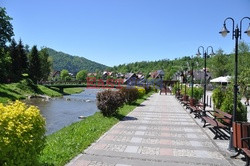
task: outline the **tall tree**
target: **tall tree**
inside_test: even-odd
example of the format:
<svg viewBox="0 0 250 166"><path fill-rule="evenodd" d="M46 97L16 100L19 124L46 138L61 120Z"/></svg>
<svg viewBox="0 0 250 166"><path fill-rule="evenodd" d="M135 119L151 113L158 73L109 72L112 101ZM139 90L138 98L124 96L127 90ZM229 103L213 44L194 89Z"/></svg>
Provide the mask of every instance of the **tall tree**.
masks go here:
<svg viewBox="0 0 250 166"><path fill-rule="evenodd" d="M86 81L87 73L89 73L85 70L82 70L78 72L76 76L76 79L80 81Z"/></svg>
<svg viewBox="0 0 250 166"><path fill-rule="evenodd" d="M18 53L17 44L15 40L16 39L12 39L11 42L11 46L10 44L9 50L11 58L11 71L10 73L11 77L11 81L19 81L21 77L21 72L20 57Z"/></svg>
<svg viewBox="0 0 250 166"><path fill-rule="evenodd" d="M30 78L35 82L33 83L37 83L41 78L41 65L39 56L37 46L33 46L30 53L29 58L29 74Z"/></svg>
<svg viewBox="0 0 250 166"><path fill-rule="evenodd" d="M19 55L20 61L20 66L21 74L26 73L28 70L28 60L26 52L24 48L24 46L20 38L18 45L17 46L17 50Z"/></svg>
<svg viewBox="0 0 250 166"><path fill-rule="evenodd" d="M39 51L39 55L41 67L41 79L43 80L47 80L49 75L51 71L52 63L52 59L50 58L46 48L44 48Z"/></svg>
<svg viewBox="0 0 250 166"><path fill-rule="evenodd" d="M219 49L214 57L214 58L211 59L212 63L211 68L213 76L214 77L225 76L229 74L229 72L227 68L227 64L229 63L229 58L228 56L224 54L222 49Z"/></svg>
<svg viewBox="0 0 250 166"><path fill-rule="evenodd" d="M63 69L60 74L62 80L66 81L66 78L69 77L69 71L65 69Z"/></svg>
<svg viewBox="0 0 250 166"><path fill-rule="evenodd" d="M14 37L13 27L11 23L9 22L13 19L7 15L6 10L5 8L0 7L0 47L2 48L6 48L6 42L10 42L12 37L13 35Z"/></svg>
<svg viewBox="0 0 250 166"><path fill-rule="evenodd" d="M9 53L10 52L5 52L4 48L0 48L0 83L9 83L10 81L10 74L9 76L11 65L11 59Z"/></svg>

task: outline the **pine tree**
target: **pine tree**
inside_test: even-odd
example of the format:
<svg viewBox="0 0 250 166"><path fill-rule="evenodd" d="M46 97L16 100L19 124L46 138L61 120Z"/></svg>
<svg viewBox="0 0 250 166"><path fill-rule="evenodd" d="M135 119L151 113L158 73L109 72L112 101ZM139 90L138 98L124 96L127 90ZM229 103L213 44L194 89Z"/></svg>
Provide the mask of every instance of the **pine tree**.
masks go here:
<svg viewBox="0 0 250 166"><path fill-rule="evenodd" d="M41 79L43 80L47 80L49 75L51 71L52 61L50 58L46 48L44 48L39 51L39 56L41 64Z"/></svg>
<svg viewBox="0 0 250 166"><path fill-rule="evenodd" d="M37 83L41 78L41 63L39 58L38 49L37 51L37 46L33 46L30 53L29 58L29 77L35 82L33 83Z"/></svg>
<svg viewBox="0 0 250 166"><path fill-rule="evenodd" d="M6 48L6 43L11 41L11 37L14 36L13 27L11 23L9 22L13 19L7 15L6 10L5 8L0 7L0 48Z"/></svg>
<svg viewBox="0 0 250 166"><path fill-rule="evenodd" d="M21 74L26 73L27 73L28 69L28 60L26 52L24 48L24 46L20 38L18 45L17 44L17 49L20 59L20 66Z"/></svg>
<svg viewBox="0 0 250 166"><path fill-rule="evenodd" d="M11 44L9 48L10 55L11 59L11 70L10 74L12 83L13 81L15 82L20 80L21 76L20 58L19 54L18 53L17 44L15 40L13 39L12 38Z"/></svg>

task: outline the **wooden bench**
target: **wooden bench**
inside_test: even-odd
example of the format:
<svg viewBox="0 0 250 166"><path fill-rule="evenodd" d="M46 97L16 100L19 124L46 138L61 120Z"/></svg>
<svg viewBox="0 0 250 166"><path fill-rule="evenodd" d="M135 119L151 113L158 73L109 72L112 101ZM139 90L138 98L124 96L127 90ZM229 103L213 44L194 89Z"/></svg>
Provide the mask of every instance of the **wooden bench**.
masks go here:
<svg viewBox="0 0 250 166"><path fill-rule="evenodd" d="M246 165L249 165L250 161L250 123L248 122L233 122L233 145L238 153L235 155L230 157L232 158L236 158L238 155L243 154L245 156L246 160Z"/></svg>
<svg viewBox="0 0 250 166"><path fill-rule="evenodd" d="M240 149L242 150L244 155L245 155L246 161L246 165L244 166L249 166L250 162L250 146L249 148L250 142L250 137L243 137L245 138L240 139L248 145L248 147L242 148Z"/></svg>
<svg viewBox="0 0 250 166"><path fill-rule="evenodd" d="M194 113L195 117L193 118L200 118L201 117L202 109L201 107L196 105L197 106L189 106L190 111L190 115L192 113Z"/></svg>
<svg viewBox="0 0 250 166"><path fill-rule="evenodd" d="M205 112L210 113L211 116L208 115L202 116L202 119L204 123L203 127L205 127L209 125L213 126L213 127L215 130L215 135L214 139L217 139L219 137L218 130L219 129L226 129L230 130L230 128L232 125L232 115L229 114L220 110L215 108L215 110L213 111L207 111Z"/></svg>

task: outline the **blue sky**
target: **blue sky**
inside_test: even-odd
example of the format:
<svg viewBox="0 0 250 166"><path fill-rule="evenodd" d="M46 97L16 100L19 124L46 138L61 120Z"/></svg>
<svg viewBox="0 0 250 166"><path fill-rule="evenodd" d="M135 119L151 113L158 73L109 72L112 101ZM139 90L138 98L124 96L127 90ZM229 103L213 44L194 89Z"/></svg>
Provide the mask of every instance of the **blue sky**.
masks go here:
<svg viewBox="0 0 250 166"><path fill-rule="evenodd" d="M234 48L234 42L231 38L231 34L224 38L218 33L222 27L224 19L230 16L234 18L236 23L239 23L240 19L246 16L250 16L250 0L21 0L0 0L0 6L6 7L7 12L13 19L12 23L14 27L15 37L16 40L22 39L24 43L31 46L36 45L40 47L44 46L73 55L81 56L94 61L110 66L139 61L153 61L163 59L172 59L187 56L195 55L197 48L201 45L205 47L210 45L214 47L214 50L222 49L227 53L233 52ZM244 34L242 40L250 44L250 38ZM243 30L247 29L248 23L247 21L243 23ZM227 26L230 31L232 30L232 24L228 21Z"/></svg>

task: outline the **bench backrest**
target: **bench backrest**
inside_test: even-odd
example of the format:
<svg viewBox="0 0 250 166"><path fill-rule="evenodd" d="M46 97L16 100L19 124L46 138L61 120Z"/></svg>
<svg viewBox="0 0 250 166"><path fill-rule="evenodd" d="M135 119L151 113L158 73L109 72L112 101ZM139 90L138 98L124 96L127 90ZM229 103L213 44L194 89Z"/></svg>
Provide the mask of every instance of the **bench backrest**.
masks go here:
<svg viewBox="0 0 250 166"><path fill-rule="evenodd" d="M222 120L226 123L230 125L231 125L232 121L232 115L222 111L216 108L215 109L214 116L220 118L224 118Z"/></svg>
<svg viewBox="0 0 250 166"><path fill-rule="evenodd" d="M233 146L236 148L248 148L249 144L248 146L247 143L242 141L241 138L248 137L250 137L250 123L246 122L233 122Z"/></svg>

